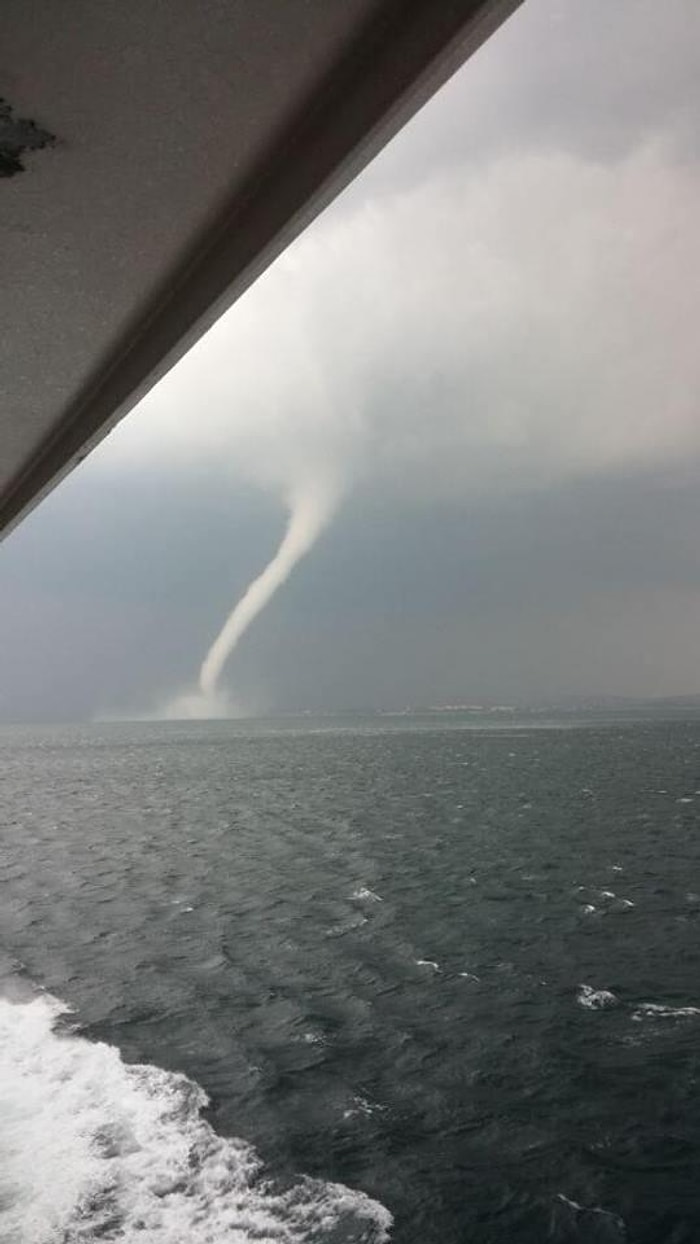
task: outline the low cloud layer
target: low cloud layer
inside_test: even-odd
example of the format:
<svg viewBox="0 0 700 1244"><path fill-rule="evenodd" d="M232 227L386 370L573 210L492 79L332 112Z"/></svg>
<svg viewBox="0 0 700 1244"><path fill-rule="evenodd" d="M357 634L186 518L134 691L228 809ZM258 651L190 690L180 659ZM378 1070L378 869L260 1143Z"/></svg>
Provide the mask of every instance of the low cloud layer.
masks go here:
<svg viewBox="0 0 700 1244"><path fill-rule="evenodd" d="M700 371L694 328L700 261L695 230L700 191L698 166L674 163L663 144L640 148L618 165L589 164L565 155L522 154L472 171L460 170L323 223L307 236L206 337L119 430L105 450L105 461L227 461L232 477L252 479L282 494L299 479L330 474L341 480L437 499L500 489L541 487L566 478L672 462L700 449L696 401Z"/></svg>

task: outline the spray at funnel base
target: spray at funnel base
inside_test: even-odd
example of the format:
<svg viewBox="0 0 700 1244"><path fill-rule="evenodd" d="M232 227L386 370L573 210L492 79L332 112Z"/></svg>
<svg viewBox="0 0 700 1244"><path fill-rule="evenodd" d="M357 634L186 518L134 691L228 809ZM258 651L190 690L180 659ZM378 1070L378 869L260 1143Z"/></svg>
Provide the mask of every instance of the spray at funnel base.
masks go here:
<svg viewBox="0 0 700 1244"><path fill-rule="evenodd" d="M316 487L297 492L291 499L289 520L283 539L275 555L262 572L250 585L232 610L212 644L202 664L199 676L199 690L207 700L216 698L224 666L247 629L287 579L298 562L312 547L335 509L337 494L334 489Z"/></svg>

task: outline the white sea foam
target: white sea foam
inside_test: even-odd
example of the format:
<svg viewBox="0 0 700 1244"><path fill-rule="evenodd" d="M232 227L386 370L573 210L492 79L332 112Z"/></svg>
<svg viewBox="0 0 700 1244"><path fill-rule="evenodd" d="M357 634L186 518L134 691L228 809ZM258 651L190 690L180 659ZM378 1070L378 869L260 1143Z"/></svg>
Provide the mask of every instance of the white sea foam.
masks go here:
<svg viewBox="0 0 700 1244"><path fill-rule="evenodd" d="M459 977L476 983L480 982L480 977L472 972L467 971L459 972Z"/></svg>
<svg viewBox="0 0 700 1244"><path fill-rule="evenodd" d="M603 1238L611 1243L613 1239L621 1241L627 1239L627 1234L624 1219L618 1215L599 1206L587 1207L559 1192L555 1198L573 1215L574 1222L584 1224L588 1221L592 1225L602 1221L604 1225L605 1235L601 1236L594 1226L595 1238L600 1240L602 1244Z"/></svg>
<svg viewBox="0 0 700 1244"><path fill-rule="evenodd" d="M310 1045L326 1045L326 1040L323 1034L315 1031L307 1031L302 1034L301 1041L304 1043Z"/></svg>
<svg viewBox="0 0 700 1244"><path fill-rule="evenodd" d="M596 909L595 905L589 903L582 906L582 912L587 915L590 915L595 913L597 909Z"/></svg>
<svg viewBox="0 0 700 1244"><path fill-rule="evenodd" d="M618 1004L618 1000L615 994L608 990L602 989L598 990L587 984L580 984L577 999L578 1004L587 1009L607 1009Z"/></svg>
<svg viewBox="0 0 700 1244"><path fill-rule="evenodd" d="M78 1244L98 1239L105 1244L281 1244L329 1239L378 1244L389 1239L390 1212L364 1194L336 1184L304 1178L281 1192L265 1179L255 1150L245 1142L219 1137L200 1115L207 1099L203 1090L185 1077L149 1065L127 1066L116 1048L53 1029L57 1019L67 1009L46 995L19 1004L0 998L0 1239L25 1244Z"/></svg>
<svg viewBox="0 0 700 1244"><path fill-rule="evenodd" d="M632 1014L632 1019L638 1023L646 1019L670 1019L700 1016L700 1007L691 1006L677 1007L654 1003L641 1003Z"/></svg>
<svg viewBox="0 0 700 1244"><path fill-rule="evenodd" d="M417 966L424 966L429 967L436 972L440 972L439 964L435 961L424 959L416 959L415 962Z"/></svg>
<svg viewBox="0 0 700 1244"><path fill-rule="evenodd" d="M377 902L383 902L383 897L365 886L359 886L353 893L351 897L355 900Z"/></svg>
<svg viewBox="0 0 700 1244"><path fill-rule="evenodd" d="M360 1117L369 1118L378 1113L385 1113L387 1107L377 1102L372 1101L360 1094L353 1096L351 1105L343 1111L343 1118L347 1120L354 1117Z"/></svg>
<svg viewBox="0 0 700 1244"><path fill-rule="evenodd" d="M361 914L354 914L351 918L329 927L326 931L326 937L340 937L345 935L368 924L368 918Z"/></svg>

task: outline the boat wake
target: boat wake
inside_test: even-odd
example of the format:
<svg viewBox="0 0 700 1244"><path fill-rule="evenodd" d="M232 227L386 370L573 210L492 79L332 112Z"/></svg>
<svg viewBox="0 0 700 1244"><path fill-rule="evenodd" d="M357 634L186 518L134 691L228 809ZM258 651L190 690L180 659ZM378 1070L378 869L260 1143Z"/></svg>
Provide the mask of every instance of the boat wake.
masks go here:
<svg viewBox="0 0 700 1244"><path fill-rule="evenodd" d="M149 1244L296 1244L310 1240L343 1244L381 1244L388 1240L392 1219L387 1209L364 1194L341 1185L303 1177L290 1186L277 1186L265 1173L254 1149L245 1141L220 1137L201 1116L207 1094L187 1077L147 1065L126 1065L115 1047L86 1040L59 1023L69 1009L46 994L21 1002L0 998L0 1239L25 1244L86 1244L90 1241Z"/></svg>

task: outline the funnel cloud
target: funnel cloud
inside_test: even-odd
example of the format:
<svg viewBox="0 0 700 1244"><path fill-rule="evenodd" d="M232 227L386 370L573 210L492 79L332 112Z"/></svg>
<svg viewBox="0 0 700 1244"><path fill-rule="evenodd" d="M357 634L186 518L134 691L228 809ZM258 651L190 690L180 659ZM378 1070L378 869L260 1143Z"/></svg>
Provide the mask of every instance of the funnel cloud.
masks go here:
<svg viewBox="0 0 700 1244"><path fill-rule="evenodd" d="M217 697L224 668L240 640L253 622L288 578L299 561L313 546L334 512L337 502L337 493L332 487L316 487L300 489L290 499L290 512L286 531L275 555L258 577L254 579L232 610L204 658L199 675L199 690L207 700Z"/></svg>

